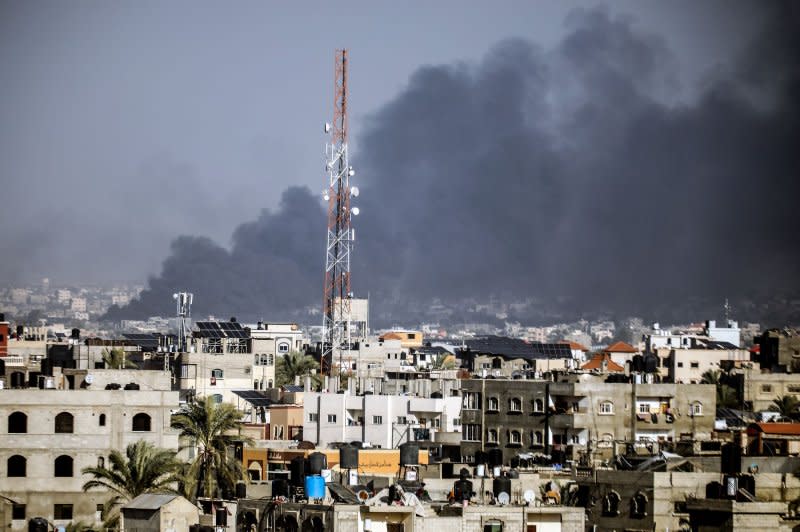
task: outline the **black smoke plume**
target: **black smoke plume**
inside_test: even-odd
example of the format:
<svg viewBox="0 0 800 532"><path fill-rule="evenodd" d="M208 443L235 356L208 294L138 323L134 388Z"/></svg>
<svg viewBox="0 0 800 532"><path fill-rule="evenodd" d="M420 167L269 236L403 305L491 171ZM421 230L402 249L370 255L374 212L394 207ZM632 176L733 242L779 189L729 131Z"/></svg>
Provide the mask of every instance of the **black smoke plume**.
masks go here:
<svg viewBox="0 0 800 532"><path fill-rule="evenodd" d="M415 316L424 302L484 300L493 297L519 301L533 298L554 311L565 305L573 315L600 312L654 315L697 298L711 300L787 294L800 288L797 203L800 192L800 74L798 5L769 3L774 12L760 37L689 102L668 97L676 84L669 51L659 37L638 33L630 24L599 9L574 11L567 19L568 33L555 49L544 50L520 38L499 43L479 63L421 67L399 95L369 118L353 158L362 188L354 264L354 287L358 294L370 293L378 316ZM324 218L320 204L307 189L289 189L280 208L236 229L231 253L203 238L178 238L162 272L136 302L109 315L169 314L170 293L182 287L194 291L198 310L220 314L287 316L312 304L321 308Z"/></svg>

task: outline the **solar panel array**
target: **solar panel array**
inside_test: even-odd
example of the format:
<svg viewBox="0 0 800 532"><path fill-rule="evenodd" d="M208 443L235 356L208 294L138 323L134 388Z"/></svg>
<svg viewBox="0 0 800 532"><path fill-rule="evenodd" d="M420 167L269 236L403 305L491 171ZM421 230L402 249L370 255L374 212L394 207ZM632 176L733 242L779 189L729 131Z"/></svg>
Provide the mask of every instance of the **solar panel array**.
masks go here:
<svg viewBox="0 0 800 532"><path fill-rule="evenodd" d="M159 335L156 333L126 333L122 336L131 343L140 347L143 349L157 349L159 346Z"/></svg>
<svg viewBox="0 0 800 532"><path fill-rule="evenodd" d="M207 338L248 338L250 334L237 322L227 322L209 321L207 322L196 322L196 328L195 335Z"/></svg>
<svg viewBox="0 0 800 532"><path fill-rule="evenodd" d="M252 405L258 407L267 407L273 404L273 400L266 396L265 392L256 390L233 390L234 395L235 394Z"/></svg>
<svg viewBox="0 0 800 532"><path fill-rule="evenodd" d="M470 350L477 353L509 357L532 358L571 358L571 349L568 344L552 343L527 342L519 339L495 336L489 336L487 337L467 340L466 344Z"/></svg>

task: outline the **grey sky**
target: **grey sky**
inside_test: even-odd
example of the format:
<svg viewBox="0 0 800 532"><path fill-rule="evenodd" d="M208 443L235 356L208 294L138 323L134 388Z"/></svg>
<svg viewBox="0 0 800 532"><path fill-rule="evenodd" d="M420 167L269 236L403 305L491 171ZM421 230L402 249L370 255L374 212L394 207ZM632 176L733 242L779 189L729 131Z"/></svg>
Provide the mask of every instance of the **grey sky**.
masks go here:
<svg viewBox="0 0 800 532"><path fill-rule="evenodd" d="M288 185L306 185L316 192L324 187L322 122L331 118L333 48L348 47L351 57L350 102L354 165L358 167L361 124L406 86L409 76L422 65L480 61L493 44L510 37L521 37L548 48L564 35L564 19L573 7L596 2L318 2L314 3L244 2L4 2L0 3L0 183L4 200L0 215L0 281L16 282L48 276L56 283L68 281L142 280L158 271L172 240L180 234L206 235L227 247L233 228L256 217L263 207L273 208ZM634 2L612 2L610 12L630 14L636 28L662 36L673 55L680 83L675 92L659 95L672 102L695 93L711 71L724 67L757 30L762 15L751 2ZM321 272L324 227L318 228Z"/></svg>

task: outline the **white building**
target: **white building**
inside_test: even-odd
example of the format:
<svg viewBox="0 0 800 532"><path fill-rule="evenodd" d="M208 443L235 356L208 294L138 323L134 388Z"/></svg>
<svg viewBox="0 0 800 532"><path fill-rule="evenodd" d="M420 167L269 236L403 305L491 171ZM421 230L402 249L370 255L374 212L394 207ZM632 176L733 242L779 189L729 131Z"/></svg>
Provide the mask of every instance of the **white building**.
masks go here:
<svg viewBox="0 0 800 532"><path fill-rule="evenodd" d="M449 441L453 438L460 439L461 435L460 415L461 411L461 396L427 398L402 395L376 395L368 394L355 396L348 393L306 392L304 398L304 438L315 443L319 447L326 447L329 443L358 441L369 443L372 447L393 448L407 441Z"/></svg>

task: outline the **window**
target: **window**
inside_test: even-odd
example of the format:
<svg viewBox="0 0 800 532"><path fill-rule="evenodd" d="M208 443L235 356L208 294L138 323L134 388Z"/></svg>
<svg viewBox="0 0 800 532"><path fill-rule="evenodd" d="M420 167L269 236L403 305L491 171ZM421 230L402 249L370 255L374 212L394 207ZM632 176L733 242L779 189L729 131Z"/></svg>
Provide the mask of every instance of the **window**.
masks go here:
<svg viewBox="0 0 800 532"><path fill-rule="evenodd" d="M381 425L382 423L382 416L373 416L372 419L373 424L377 425Z"/></svg>
<svg viewBox="0 0 800 532"><path fill-rule="evenodd" d="M61 455L55 459L54 466L54 477L73 477L73 457L66 455Z"/></svg>
<svg viewBox="0 0 800 532"><path fill-rule="evenodd" d="M284 342L278 344L278 352L281 353L288 353L290 348L289 344Z"/></svg>
<svg viewBox="0 0 800 532"><path fill-rule="evenodd" d="M26 477L26 458L20 455L14 455L9 457L7 463L7 477Z"/></svg>
<svg viewBox="0 0 800 532"><path fill-rule="evenodd" d="M543 432L538 430L533 433L533 437L532 439L534 444L537 445L542 445L543 443Z"/></svg>
<svg viewBox="0 0 800 532"><path fill-rule="evenodd" d="M638 412L641 414L649 414L650 412L650 405L647 403L641 403L638 408Z"/></svg>
<svg viewBox="0 0 800 532"><path fill-rule="evenodd" d="M520 431L516 430L512 430L509 434L509 444L512 444L517 445L521 444L521 435Z"/></svg>
<svg viewBox="0 0 800 532"><path fill-rule="evenodd" d="M105 426L106 424L106 415L104 414L100 414L99 417L99 426Z"/></svg>
<svg viewBox="0 0 800 532"><path fill-rule="evenodd" d="M215 404L219 404L222 403L223 399L223 396L220 394L214 394L210 397L212 397L213 401Z"/></svg>
<svg viewBox="0 0 800 532"><path fill-rule="evenodd" d="M148 414L144 413L138 413L133 417L132 424L132 430L135 432L147 432L151 431L151 418Z"/></svg>
<svg viewBox="0 0 800 532"><path fill-rule="evenodd" d="M8 433L27 433L27 415L22 412L14 412L8 416Z"/></svg>
<svg viewBox="0 0 800 532"><path fill-rule="evenodd" d="M683 368L683 362L677 362L677 367L679 368Z"/></svg>
<svg viewBox="0 0 800 532"><path fill-rule="evenodd" d="M613 404L611 401L604 401L600 403L600 408L599 413L603 415L610 415L614 413Z"/></svg>
<svg viewBox="0 0 800 532"><path fill-rule="evenodd" d="M101 469L104 468L105 464L105 460L103 456L98 456L97 461L97 467Z"/></svg>
<svg viewBox="0 0 800 532"><path fill-rule="evenodd" d="M487 432L487 442L490 443L498 443L498 431L495 429L489 429Z"/></svg>
<svg viewBox="0 0 800 532"><path fill-rule="evenodd" d="M489 521L484 524L483 528L483 532L503 532L503 522L498 520L494 519Z"/></svg>
<svg viewBox="0 0 800 532"><path fill-rule="evenodd" d="M309 413L309 422L318 422L319 418L318 413Z"/></svg>
<svg viewBox="0 0 800 532"><path fill-rule="evenodd" d="M699 368L699 362L690 362L690 368L695 369Z"/></svg>
<svg viewBox="0 0 800 532"><path fill-rule="evenodd" d="M480 441L481 433L481 426L477 424L463 424L462 427L462 439L466 441Z"/></svg>
<svg viewBox="0 0 800 532"><path fill-rule="evenodd" d="M329 414L328 413L327 418L328 423L336 423L337 421L337 416L334 414Z"/></svg>
<svg viewBox="0 0 800 532"><path fill-rule="evenodd" d="M497 397L489 397L487 401L487 410L490 411L499 411L499 401Z"/></svg>
<svg viewBox="0 0 800 532"><path fill-rule="evenodd" d="M647 514L647 506L648 498L643 492L639 491L632 498L630 502L630 513L631 517L636 518L644 518Z"/></svg>
<svg viewBox="0 0 800 532"><path fill-rule="evenodd" d="M60 412L55 418L55 433L74 433L74 419L73 415L67 412Z"/></svg>
<svg viewBox="0 0 800 532"><path fill-rule="evenodd" d="M461 421L460 418L455 418L453 421L454 426L459 426L461 425Z"/></svg>
<svg viewBox="0 0 800 532"><path fill-rule="evenodd" d="M256 354L255 357L255 365L262 366L272 366L274 362L274 356L271 354Z"/></svg>
<svg viewBox="0 0 800 532"><path fill-rule="evenodd" d="M771 393L773 390L773 388L771 384L762 384L761 387L761 392L764 393Z"/></svg>
<svg viewBox="0 0 800 532"><path fill-rule="evenodd" d="M408 333L407 335L407 339L409 340L413 340L415 337L416 336L412 333Z"/></svg>
<svg viewBox="0 0 800 532"><path fill-rule="evenodd" d="M22 520L26 519L26 504L12 504L12 520Z"/></svg>
<svg viewBox="0 0 800 532"><path fill-rule="evenodd" d="M533 408L534 412L543 412L544 410L544 403L543 399L539 398L538 398L533 401Z"/></svg>
<svg viewBox="0 0 800 532"><path fill-rule="evenodd" d="M480 409L481 400L481 394L476 392L465 392L463 398L462 404L462 408L467 409L476 410Z"/></svg>
<svg viewBox="0 0 800 532"><path fill-rule="evenodd" d="M700 402L696 402L691 405L691 412L692 416L702 416L703 414L702 404Z"/></svg>
<svg viewBox="0 0 800 532"><path fill-rule="evenodd" d="M222 369L216 368L211 370L211 375L212 379L223 379L224 377L224 372Z"/></svg>
<svg viewBox="0 0 800 532"><path fill-rule="evenodd" d="M400 425L404 425L407 424L407 418L404 416L398 416L397 419L396 424Z"/></svg>
<svg viewBox="0 0 800 532"><path fill-rule="evenodd" d="M610 491L603 499L603 503L602 512L604 516L610 517L614 517L619 515L619 506L620 498L619 494L615 491Z"/></svg>
<svg viewBox="0 0 800 532"><path fill-rule="evenodd" d="M800 393L800 386L796 385L788 385L786 388L788 393Z"/></svg>
<svg viewBox="0 0 800 532"><path fill-rule="evenodd" d="M54 520L69 520L73 519L73 504L54 504L54 508L53 515Z"/></svg>
<svg viewBox="0 0 800 532"><path fill-rule="evenodd" d="M520 398L513 398L509 399L509 411L517 413L522 411L522 402Z"/></svg>

